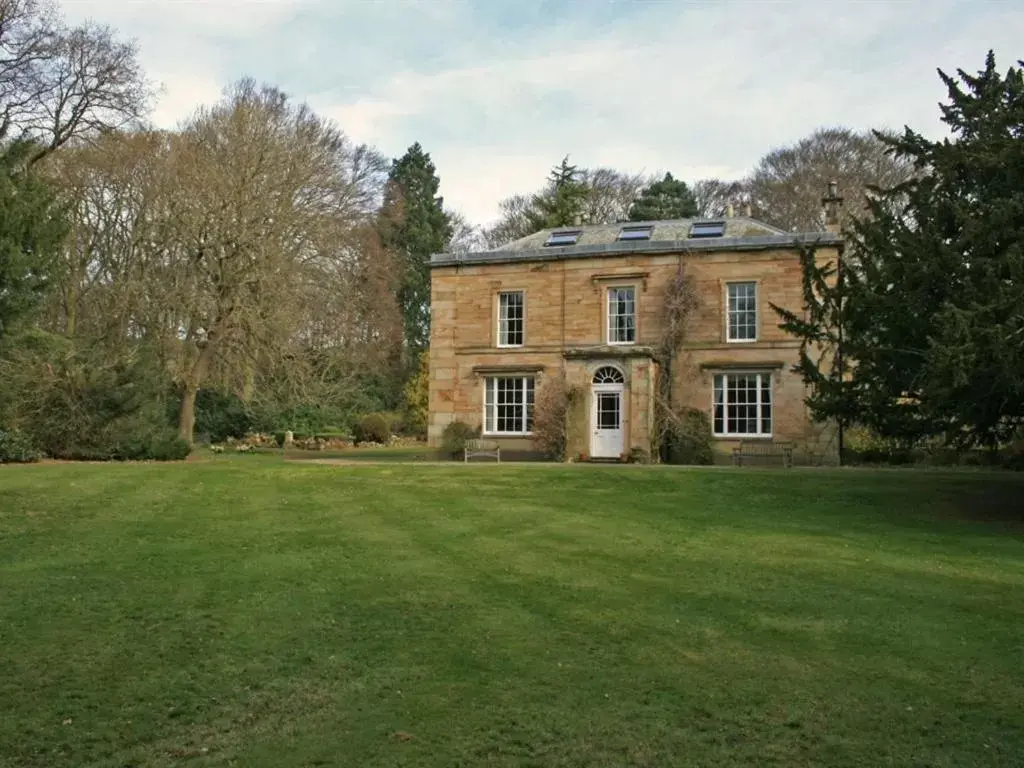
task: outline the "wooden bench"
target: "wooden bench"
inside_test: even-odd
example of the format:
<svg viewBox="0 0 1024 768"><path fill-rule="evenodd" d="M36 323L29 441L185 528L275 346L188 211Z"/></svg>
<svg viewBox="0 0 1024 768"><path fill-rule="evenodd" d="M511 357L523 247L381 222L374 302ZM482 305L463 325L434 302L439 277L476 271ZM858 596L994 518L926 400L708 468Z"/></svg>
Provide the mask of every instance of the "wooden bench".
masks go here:
<svg viewBox="0 0 1024 768"><path fill-rule="evenodd" d="M742 466L743 458L759 459L770 458L781 458L784 467L788 468L792 466L793 444L789 442L776 442L768 440L759 440L755 441L741 441L740 445L733 449L733 460L734 466Z"/></svg>
<svg viewBox="0 0 1024 768"><path fill-rule="evenodd" d="M472 439L467 441L464 450L464 462L468 462L471 457L476 456L485 456L495 458L500 464L500 446L496 441L479 439Z"/></svg>

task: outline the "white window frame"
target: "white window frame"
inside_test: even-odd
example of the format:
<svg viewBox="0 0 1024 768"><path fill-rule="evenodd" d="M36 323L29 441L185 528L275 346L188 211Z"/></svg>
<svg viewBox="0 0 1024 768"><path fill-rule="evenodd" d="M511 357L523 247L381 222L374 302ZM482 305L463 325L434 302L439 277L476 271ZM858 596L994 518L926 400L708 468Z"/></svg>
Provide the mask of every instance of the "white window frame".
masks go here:
<svg viewBox="0 0 1024 768"><path fill-rule="evenodd" d="M712 412L711 417L714 436L724 438L772 438L775 424L773 378L772 373L764 371L729 371L714 373L712 385ZM756 431L752 432L730 431L729 409L730 405L743 406L752 406L756 408ZM730 403L729 379L740 377L756 377L755 401L747 403ZM771 428L767 431L763 431L764 407L768 407L768 418ZM722 407L722 424L720 429L717 423L716 413L718 406ZM768 396L767 401L763 398L766 388ZM721 402L718 398L721 391Z"/></svg>
<svg viewBox="0 0 1024 768"><path fill-rule="evenodd" d="M615 285L607 287L605 304L606 340L608 345L620 346L627 345L635 345L637 336L637 293L635 285ZM632 317L633 339L624 341L612 339L614 327L612 309L612 296L615 291L627 290L632 292ZM617 313L614 317L620 317Z"/></svg>
<svg viewBox="0 0 1024 768"><path fill-rule="evenodd" d="M497 338L497 346L501 348L513 348L525 346L526 313L525 302L525 292L521 290L499 291L498 298L498 315ZM504 298L517 294L520 298L521 314L521 331L520 336L522 340L518 343L509 343L503 339L508 339L508 325L507 306Z"/></svg>
<svg viewBox="0 0 1024 768"><path fill-rule="evenodd" d="M534 403L536 390L536 377L532 375L510 375L508 376L491 376L484 378L483 417L483 434L490 436L528 436L533 434L532 429ZM521 403L514 403L509 406L519 409L518 418L522 420L522 431L503 431L497 429L499 408L498 397L500 389L498 381L521 381L523 397Z"/></svg>
<svg viewBox="0 0 1024 768"><path fill-rule="evenodd" d="M758 282L753 280L746 280L742 281L731 281L726 283L725 291L726 295L726 307L725 324L726 342L731 343L753 343L758 341L759 335L759 308L760 302ZM753 338L736 338L732 336L733 316L745 315L751 310L733 310L733 303L732 288L739 286L752 286L754 306L753 311Z"/></svg>

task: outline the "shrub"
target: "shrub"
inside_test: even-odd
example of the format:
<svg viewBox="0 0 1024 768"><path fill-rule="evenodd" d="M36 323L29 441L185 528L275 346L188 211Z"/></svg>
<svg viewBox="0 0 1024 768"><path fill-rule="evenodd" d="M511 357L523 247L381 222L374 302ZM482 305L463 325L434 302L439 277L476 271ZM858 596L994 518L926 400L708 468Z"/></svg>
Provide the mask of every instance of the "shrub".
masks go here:
<svg viewBox="0 0 1024 768"><path fill-rule="evenodd" d="M407 429L404 415L396 411L382 411L378 413L385 421L389 435L398 435L405 434Z"/></svg>
<svg viewBox="0 0 1024 768"><path fill-rule="evenodd" d="M542 384L535 397L533 417L533 446L550 460L564 461L566 457L567 439L567 417L569 408L576 391L567 387L562 378L550 378Z"/></svg>
<svg viewBox="0 0 1024 768"><path fill-rule="evenodd" d="M254 425L254 418L248 406L236 395L209 389L201 389L197 394L195 408L195 434L204 436L211 442L224 442L229 436L238 439L242 438L252 430ZM181 405L179 396L177 405Z"/></svg>
<svg viewBox="0 0 1024 768"><path fill-rule="evenodd" d="M29 463L38 461L41 456L28 439L18 431L0 428L0 463Z"/></svg>
<svg viewBox="0 0 1024 768"><path fill-rule="evenodd" d="M10 410L11 420L44 454L57 458L100 460L149 458L155 453L181 453L168 448L173 434L167 424L169 381L151 351L128 345L114 349L97 344L82 344L68 340L54 340L38 335L2 360L2 376L11 386Z"/></svg>
<svg viewBox="0 0 1024 768"><path fill-rule="evenodd" d="M907 465L927 458L928 454L911 441L883 437L867 429L860 427L853 427L847 430L844 441L843 463L854 464L870 464ZM957 456L952 463L962 463L961 457ZM938 459L941 461L952 461L947 457Z"/></svg>
<svg viewBox="0 0 1024 768"><path fill-rule="evenodd" d="M1019 439L1010 444L1001 451L1001 463L1004 468L1019 471L1024 471L1024 439Z"/></svg>
<svg viewBox="0 0 1024 768"><path fill-rule="evenodd" d="M714 460L713 447L713 433L709 417L702 411L691 408L684 408L676 412L665 413L665 421L663 429L666 461L671 464L686 465L711 465Z"/></svg>
<svg viewBox="0 0 1024 768"><path fill-rule="evenodd" d="M403 420L406 434L423 438L427 434L429 386L429 351L424 350L420 355L417 371L407 382L403 390Z"/></svg>
<svg viewBox="0 0 1024 768"><path fill-rule="evenodd" d="M385 444L390 441L390 429L386 417L380 413L373 413L365 416L357 423L354 436L357 443L368 442L382 443Z"/></svg>
<svg viewBox="0 0 1024 768"><path fill-rule="evenodd" d="M178 461L186 459L190 452L190 444L174 432L166 432L162 435L154 436L149 445L147 459L157 461Z"/></svg>
<svg viewBox="0 0 1024 768"><path fill-rule="evenodd" d="M480 430L460 421L454 421L447 425L443 431L441 449L444 454L454 458L462 458L467 441L477 438L480 434Z"/></svg>

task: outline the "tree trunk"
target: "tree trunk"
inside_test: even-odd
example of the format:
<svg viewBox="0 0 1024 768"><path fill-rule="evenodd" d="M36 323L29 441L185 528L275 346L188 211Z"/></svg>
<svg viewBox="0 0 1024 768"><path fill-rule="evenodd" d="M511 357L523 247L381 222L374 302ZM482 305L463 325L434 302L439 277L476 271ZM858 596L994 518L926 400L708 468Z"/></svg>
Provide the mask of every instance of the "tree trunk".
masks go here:
<svg viewBox="0 0 1024 768"><path fill-rule="evenodd" d="M179 435L192 446L194 440L195 406L198 390L204 379L214 352L214 345L211 337L200 349L199 355L186 378L179 414Z"/></svg>
<svg viewBox="0 0 1024 768"><path fill-rule="evenodd" d="M246 363L244 371L242 392L240 398L244 403L249 404L253 398L255 386L255 375L254 368L252 363Z"/></svg>
<svg viewBox="0 0 1024 768"><path fill-rule="evenodd" d="M179 436L191 445L193 444L193 437L195 418L195 405L198 387L190 382L186 386L183 393L179 413Z"/></svg>
<svg viewBox="0 0 1024 768"><path fill-rule="evenodd" d="M76 285L69 285L67 294L66 307L65 333L68 338L74 338L77 328L77 313L78 293Z"/></svg>

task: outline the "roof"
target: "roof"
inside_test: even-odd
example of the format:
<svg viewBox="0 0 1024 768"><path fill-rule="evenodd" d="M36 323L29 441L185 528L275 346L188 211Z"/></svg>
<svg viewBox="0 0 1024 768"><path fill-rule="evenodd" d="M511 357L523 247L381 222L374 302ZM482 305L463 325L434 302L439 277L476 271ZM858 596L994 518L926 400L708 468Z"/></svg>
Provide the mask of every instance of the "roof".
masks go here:
<svg viewBox="0 0 1024 768"><path fill-rule="evenodd" d="M688 239L690 230L694 223L709 221L722 222L726 225L723 237L735 237L786 234L783 230L778 229L759 221L744 217L700 219L685 219L588 225L573 227L563 227L543 230L499 247L497 251L521 251L542 248L550 235L555 232L577 230L581 233L575 245L583 246L614 243L618 241L618 236L623 227L654 227L649 241L674 241Z"/></svg>
<svg viewBox="0 0 1024 768"><path fill-rule="evenodd" d="M671 253L683 251L752 250L793 247L799 244L839 245L843 242L840 236L828 232L796 233L786 232L749 217L726 217L714 219L691 219L587 225L546 229L488 251L459 254L451 253L434 254L431 259L431 266L445 266L474 263L510 263L522 261L545 261L638 253ZM691 227L696 223L724 223L723 236L690 238ZM620 240L619 235L624 227L646 227L652 227L650 239ZM569 231L580 233L572 245L546 246L548 239L555 233Z"/></svg>

